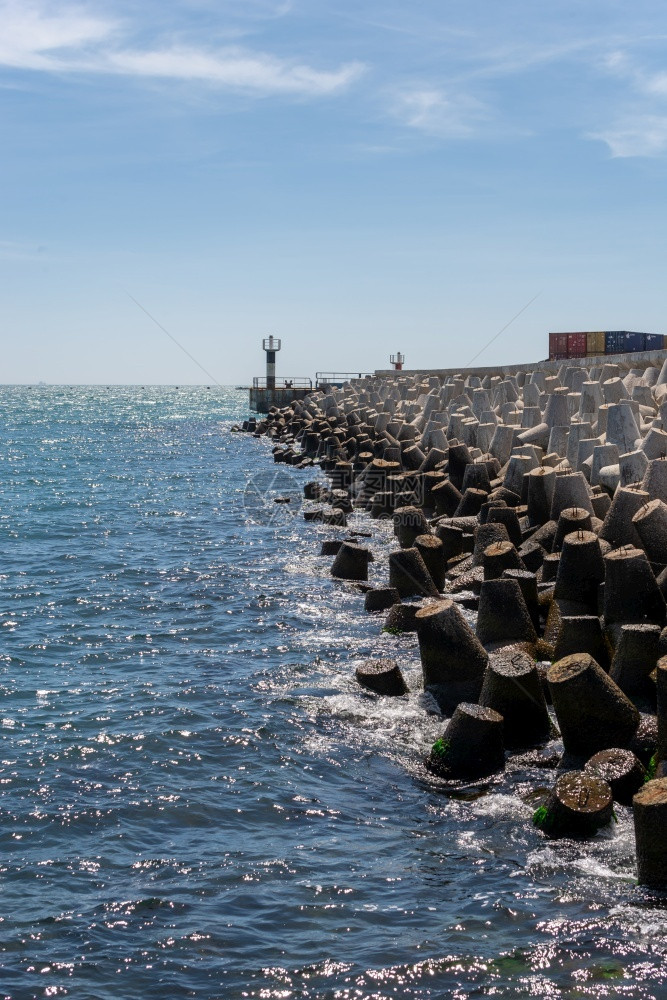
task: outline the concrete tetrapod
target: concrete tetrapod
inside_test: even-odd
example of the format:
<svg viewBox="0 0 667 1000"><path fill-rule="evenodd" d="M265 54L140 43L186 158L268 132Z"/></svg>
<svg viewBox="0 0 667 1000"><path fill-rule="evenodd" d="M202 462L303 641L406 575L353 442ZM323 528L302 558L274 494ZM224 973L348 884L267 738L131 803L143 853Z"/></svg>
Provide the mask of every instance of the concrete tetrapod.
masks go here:
<svg viewBox="0 0 667 1000"><path fill-rule="evenodd" d="M420 554L431 576L436 589L441 592L444 588L447 565L443 542L434 535L425 534L417 537L414 542L414 547Z"/></svg>
<svg viewBox="0 0 667 1000"><path fill-rule="evenodd" d="M657 751L658 755L658 760L662 762L667 761L667 656L663 656L658 660L656 672L657 707L658 747Z"/></svg>
<svg viewBox="0 0 667 1000"><path fill-rule="evenodd" d="M463 616L457 605L452 600L441 600L419 610L416 615L416 622L423 676L424 688L432 693L444 713L450 714L460 701L476 701L481 689L484 673L488 660L488 655Z"/></svg>
<svg viewBox="0 0 667 1000"><path fill-rule="evenodd" d="M507 509L507 505L504 500L495 498L488 500L481 507L478 517L478 525L482 525L488 522L491 511L498 509Z"/></svg>
<svg viewBox="0 0 667 1000"><path fill-rule="evenodd" d="M347 518L345 512L337 507L329 511L322 511L322 522L329 525L341 527L347 526Z"/></svg>
<svg viewBox="0 0 667 1000"><path fill-rule="evenodd" d="M380 659L376 660L367 660L355 669L355 675L358 682L363 686L379 694L387 696L400 696L407 693L408 689L398 665L395 661L388 659Z"/></svg>
<svg viewBox="0 0 667 1000"><path fill-rule="evenodd" d="M418 550L413 547L392 552L389 556L389 585L397 590L401 597L417 596L439 596L439 592Z"/></svg>
<svg viewBox="0 0 667 1000"><path fill-rule="evenodd" d="M607 412L606 439L607 443L616 444L621 454L634 451L641 436L635 420L633 411L629 403L621 403L617 402L609 404Z"/></svg>
<svg viewBox="0 0 667 1000"><path fill-rule="evenodd" d="M638 880L640 884L662 889L667 888L667 853L665 846L667 831L667 778L659 778L646 783L633 799L633 807L638 873Z"/></svg>
<svg viewBox="0 0 667 1000"><path fill-rule="evenodd" d="M473 566L482 566L484 561L484 553L487 548L495 543L509 541L508 533L504 524L494 523L480 523L475 528L473 533L474 541L472 556L472 562Z"/></svg>
<svg viewBox="0 0 667 1000"><path fill-rule="evenodd" d="M534 645L537 640L537 635L518 582L510 578L484 580L481 587L476 628L476 636L484 647L498 643L510 643L525 642Z"/></svg>
<svg viewBox="0 0 667 1000"><path fill-rule="evenodd" d="M371 558L371 550L350 542L343 542L335 558L331 568L331 575L338 578L360 581L368 581L368 563Z"/></svg>
<svg viewBox="0 0 667 1000"><path fill-rule="evenodd" d="M448 478L432 489L431 496L437 514L449 517L453 516L462 499L462 494Z"/></svg>
<svg viewBox="0 0 667 1000"><path fill-rule="evenodd" d="M548 741L550 733L550 721L539 675L534 660L524 652L510 649L492 652L485 673L478 704L496 710L503 718L503 737L505 746L510 749L537 745Z"/></svg>
<svg viewBox="0 0 667 1000"><path fill-rule="evenodd" d="M467 488L462 497L461 501L454 514L455 517L465 517L478 515L481 509L482 505L486 502L488 494L481 490L473 488Z"/></svg>
<svg viewBox="0 0 667 1000"><path fill-rule="evenodd" d="M545 549L539 543L532 540L532 538L522 543L517 551L528 572L537 573L541 568L544 558L547 554Z"/></svg>
<svg viewBox="0 0 667 1000"><path fill-rule="evenodd" d="M543 466L532 470L527 474L528 490L528 496L527 503L529 524L534 525L543 524L549 520L553 497L554 487L556 476L554 469Z"/></svg>
<svg viewBox="0 0 667 1000"><path fill-rule="evenodd" d="M581 472L569 472L561 475L557 474L555 479L550 518L557 521L562 511L569 508L582 508L593 514L587 481Z"/></svg>
<svg viewBox="0 0 667 1000"><path fill-rule="evenodd" d="M524 570L510 569L504 571L502 579L515 579L519 586L527 608L536 631L539 629L539 621L540 617L538 593L537 577L535 573Z"/></svg>
<svg viewBox="0 0 667 1000"><path fill-rule="evenodd" d="M606 626L622 623L639 623L648 622L662 625L665 620L665 601L651 568L645 553L641 550L633 548L611 550L605 557L604 617Z"/></svg>
<svg viewBox="0 0 667 1000"><path fill-rule="evenodd" d="M453 525L440 523L436 527L435 532L435 536L441 540L443 544L443 557L447 561L462 554L463 550L463 537L464 533L462 528Z"/></svg>
<svg viewBox="0 0 667 1000"><path fill-rule="evenodd" d="M489 448L489 453L495 457L503 465L507 463L510 457L514 442L515 428L504 424L498 424L495 429Z"/></svg>
<svg viewBox="0 0 667 1000"><path fill-rule="evenodd" d="M515 508L501 507L496 507L489 510L486 522L488 524L501 524L505 526L509 540L518 548L522 543L523 539L520 522Z"/></svg>
<svg viewBox="0 0 667 1000"><path fill-rule="evenodd" d="M395 511L393 519L394 532L402 549L412 547L417 537L428 533L429 529L427 520L421 508L410 506L404 506Z"/></svg>
<svg viewBox="0 0 667 1000"><path fill-rule="evenodd" d="M379 588L366 591L364 606L365 610L370 613L386 610L400 602L400 596L395 588Z"/></svg>
<svg viewBox="0 0 667 1000"><path fill-rule="evenodd" d="M484 550L483 559L484 579L499 579L506 569L526 569L515 547L509 540L493 543Z"/></svg>
<svg viewBox="0 0 667 1000"><path fill-rule="evenodd" d="M650 461L646 470L642 484L642 489L648 493L651 499L661 498L667 496L667 460L661 458Z"/></svg>
<svg viewBox="0 0 667 1000"><path fill-rule="evenodd" d="M614 548L625 545L641 546L641 539L633 520L635 516L649 500L649 496L645 491L628 487L619 487L615 493L610 507L599 533L599 537L609 542Z"/></svg>
<svg viewBox="0 0 667 1000"><path fill-rule="evenodd" d="M600 493L594 493L591 497L591 502L594 512L594 516L602 522L609 511L611 504L611 499L607 493L602 492Z"/></svg>
<svg viewBox="0 0 667 1000"><path fill-rule="evenodd" d="M444 473L438 470L425 472L422 476L422 507L430 512L431 514L435 512L436 506L436 502L433 496L433 489L445 481Z"/></svg>
<svg viewBox="0 0 667 1000"><path fill-rule="evenodd" d="M592 523L591 514L588 510L581 508L575 507L565 509L560 513L557 524L557 529L553 544L552 551L560 551L562 547L565 537L572 532L582 531L592 531L591 527Z"/></svg>
<svg viewBox="0 0 667 1000"><path fill-rule="evenodd" d="M536 810L533 816L533 823L548 836L555 838L569 836L590 837L611 821L613 810L613 796L609 784L598 776L582 771L571 771L558 778L555 786L545 805Z"/></svg>
<svg viewBox="0 0 667 1000"><path fill-rule="evenodd" d="M640 717L637 709L590 655L578 653L566 657L552 664L547 671L547 678L565 750L573 755L588 757L601 750L619 746L624 747L631 741L639 725Z"/></svg>
<svg viewBox="0 0 667 1000"><path fill-rule="evenodd" d="M596 615L560 615L553 650L553 658L554 662L576 653L588 653L606 672L610 663L610 655L603 633L600 618Z"/></svg>
<svg viewBox="0 0 667 1000"><path fill-rule="evenodd" d="M421 609L421 605L414 603L396 603L390 608L384 623L383 631L394 633L417 632L416 614Z"/></svg>
<svg viewBox="0 0 667 1000"><path fill-rule="evenodd" d="M477 780L504 769L504 750L502 734L503 720L501 715L494 710L472 703L462 702L456 708L451 719L445 729L442 738L433 745L427 764L431 771L441 777L454 780Z"/></svg>
<svg viewBox="0 0 667 1000"><path fill-rule="evenodd" d="M450 480L458 490L461 490L466 467L472 460L468 447L464 444L451 444L448 453L448 471Z"/></svg>
<svg viewBox="0 0 667 1000"><path fill-rule="evenodd" d="M628 749L612 748L599 752L591 757L585 765L585 772L594 774L603 779L609 784L615 801L628 806L632 804L633 795L644 785L646 774L645 769L634 753Z"/></svg>
<svg viewBox="0 0 667 1000"><path fill-rule="evenodd" d="M488 494L491 488L489 476L487 468L484 463L473 463L466 466L461 487L461 491L464 495L467 488L474 488L482 491Z"/></svg>
<svg viewBox="0 0 667 1000"><path fill-rule="evenodd" d="M593 611L597 610L599 586L605 580L605 565L597 536L592 531L574 531L565 536L558 561L554 594L555 598L581 603Z"/></svg>
<svg viewBox="0 0 667 1000"><path fill-rule="evenodd" d="M655 691L649 680L649 676L656 667L659 653L658 649L661 630L660 625L644 624L628 624L621 627L620 637L612 660L609 675L622 691L628 695L652 695Z"/></svg>
<svg viewBox="0 0 667 1000"><path fill-rule="evenodd" d="M667 505L660 499L654 499L642 506L632 518L632 522L639 535L641 541L650 561L657 564L667 565Z"/></svg>
<svg viewBox="0 0 667 1000"><path fill-rule="evenodd" d="M320 556L335 556L339 551L343 543L342 540L329 539L322 542L320 552Z"/></svg>

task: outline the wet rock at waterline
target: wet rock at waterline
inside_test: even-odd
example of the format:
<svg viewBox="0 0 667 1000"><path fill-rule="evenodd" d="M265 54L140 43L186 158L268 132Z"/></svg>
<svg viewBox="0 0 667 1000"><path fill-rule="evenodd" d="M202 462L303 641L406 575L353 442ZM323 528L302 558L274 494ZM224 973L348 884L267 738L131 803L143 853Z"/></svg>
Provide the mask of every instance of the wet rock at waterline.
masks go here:
<svg viewBox="0 0 667 1000"><path fill-rule="evenodd" d="M419 551L415 548L408 548L393 552L389 556L389 585L397 590L401 597L420 596L439 597L439 592Z"/></svg>
<svg viewBox="0 0 667 1000"><path fill-rule="evenodd" d="M368 549L351 542L343 542L334 560L331 570L332 576L343 579L359 581L368 581L368 564L372 556Z"/></svg>
<svg viewBox="0 0 667 1000"><path fill-rule="evenodd" d="M547 678L565 750L571 754L588 756L600 750L619 746L626 747L636 732L640 717L637 709L589 654L573 654L553 664L547 671Z"/></svg>
<svg viewBox="0 0 667 1000"><path fill-rule="evenodd" d="M503 742L508 749L533 746L547 741L550 737L551 725L539 675L534 660L526 653L517 649L508 648L491 653L485 673L479 699L480 705L493 709L503 716Z"/></svg>
<svg viewBox="0 0 667 1000"><path fill-rule="evenodd" d="M627 749L613 748L601 751L591 757L586 764L585 771L604 779L610 786L615 801L628 806L632 804L633 797L643 785L646 778L646 770L634 753Z"/></svg>
<svg viewBox="0 0 667 1000"><path fill-rule="evenodd" d="M427 761L428 768L439 777L452 780L478 780L504 769L503 722L502 716L492 709L476 704L461 702L457 707L441 738L433 746Z"/></svg>
<svg viewBox="0 0 667 1000"><path fill-rule="evenodd" d="M398 664L394 660L384 659L378 660L366 660L355 669L355 675L357 680L362 686L382 695L389 696L400 696L406 694L408 689Z"/></svg>
<svg viewBox="0 0 667 1000"><path fill-rule="evenodd" d="M370 590L366 593L365 597L364 606L366 611L372 613L386 610L400 602L400 596L398 592L395 588L379 588Z"/></svg>
<svg viewBox="0 0 667 1000"><path fill-rule="evenodd" d="M432 693L444 713L450 714L461 701L476 701L480 692L484 673L488 660L488 655L468 624L458 606L452 600L440 600L419 610L415 615L424 687Z"/></svg>
<svg viewBox="0 0 667 1000"><path fill-rule="evenodd" d="M667 778L663 777L646 783L634 797L633 808L639 883L663 890L667 889L667 852L665 845L667 834Z"/></svg>
<svg viewBox="0 0 667 1000"><path fill-rule="evenodd" d="M533 815L533 824L548 836L553 838L566 837L590 837L612 820L613 810L613 796L610 786L606 781L595 774L582 771L570 771L558 778L556 785L543 806L539 807Z"/></svg>

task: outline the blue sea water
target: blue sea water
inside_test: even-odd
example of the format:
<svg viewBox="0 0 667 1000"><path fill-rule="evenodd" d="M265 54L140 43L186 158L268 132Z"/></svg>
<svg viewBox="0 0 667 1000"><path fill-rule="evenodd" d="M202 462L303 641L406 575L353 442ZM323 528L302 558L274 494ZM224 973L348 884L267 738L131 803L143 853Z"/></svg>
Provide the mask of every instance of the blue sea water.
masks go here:
<svg viewBox="0 0 667 1000"><path fill-rule="evenodd" d="M13 1000L36 997L133 998L333 998L352 1000L457 997L667 997L666 899L636 887L631 812L618 808L618 823L587 845L548 841L531 826L531 792L552 779L549 772L516 769L478 788L447 796L422 768L423 755L443 725L422 692L414 638L383 634L377 617L365 615L359 591L331 579L318 547L335 530L303 522L299 498L310 473L273 466L268 441L228 432L232 422L246 415L246 394L221 388L3 387L0 401L0 997ZM376 698L355 686L354 662L372 653L398 657L411 690L403 699ZM378 554L388 543L388 526L356 514L351 526L372 533L369 542ZM384 570L380 559L370 568L378 580ZM287 494L291 504L274 505L273 497Z"/></svg>

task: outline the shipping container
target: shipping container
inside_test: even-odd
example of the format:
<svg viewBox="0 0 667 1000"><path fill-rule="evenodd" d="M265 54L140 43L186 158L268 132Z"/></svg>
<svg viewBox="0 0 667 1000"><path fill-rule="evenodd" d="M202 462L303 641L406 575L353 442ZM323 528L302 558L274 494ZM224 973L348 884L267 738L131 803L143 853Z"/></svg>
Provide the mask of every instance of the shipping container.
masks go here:
<svg viewBox="0 0 667 1000"><path fill-rule="evenodd" d="M587 354L591 356L600 356L605 354L605 335L604 331L599 331L597 332L591 332L587 333Z"/></svg>
<svg viewBox="0 0 667 1000"><path fill-rule="evenodd" d="M584 332L567 333L567 355L572 358L577 357L582 357L586 355L587 347L587 334Z"/></svg>
<svg viewBox="0 0 667 1000"><path fill-rule="evenodd" d="M645 333L626 331L624 343L625 343L624 350L630 352L641 352L645 350Z"/></svg>
<svg viewBox="0 0 667 1000"><path fill-rule="evenodd" d="M567 357L568 341L568 333L549 333L549 359L555 360Z"/></svg>
<svg viewBox="0 0 667 1000"><path fill-rule="evenodd" d="M650 351L661 350L663 349L664 339L663 335L646 333L645 338L645 350Z"/></svg>
<svg viewBox="0 0 667 1000"><path fill-rule="evenodd" d="M667 349L667 336L620 330L616 331L577 332L564 333L560 332L549 333L549 360L565 360L569 358L589 357L642 352L646 350L656 350Z"/></svg>
<svg viewBox="0 0 667 1000"><path fill-rule="evenodd" d="M623 352L623 340L622 342L623 331L605 331L605 349L604 353L608 355L613 354L618 354Z"/></svg>

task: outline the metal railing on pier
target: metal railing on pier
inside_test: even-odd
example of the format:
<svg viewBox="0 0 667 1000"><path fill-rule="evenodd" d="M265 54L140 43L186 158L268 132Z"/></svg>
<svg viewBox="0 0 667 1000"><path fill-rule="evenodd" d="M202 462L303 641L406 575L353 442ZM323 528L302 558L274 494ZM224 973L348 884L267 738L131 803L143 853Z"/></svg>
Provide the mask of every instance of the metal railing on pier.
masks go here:
<svg viewBox="0 0 667 1000"><path fill-rule="evenodd" d="M294 388L305 389L312 388L313 384L312 379L299 377L292 378L276 378L273 388L278 389L290 389ZM253 389L267 389L267 377L253 377Z"/></svg>
<svg viewBox="0 0 667 1000"><path fill-rule="evenodd" d="M353 379L361 379L371 377L373 373L356 372L352 373L348 372L316 372L316 388L322 388L329 386L340 388L343 384Z"/></svg>

